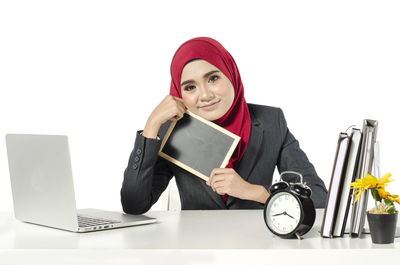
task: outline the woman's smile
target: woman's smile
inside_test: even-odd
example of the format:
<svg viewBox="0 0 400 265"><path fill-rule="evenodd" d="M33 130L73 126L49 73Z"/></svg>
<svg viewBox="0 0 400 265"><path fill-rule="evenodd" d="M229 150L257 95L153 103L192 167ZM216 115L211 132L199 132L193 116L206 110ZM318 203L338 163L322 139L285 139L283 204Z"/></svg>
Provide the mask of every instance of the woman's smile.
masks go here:
<svg viewBox="0 0 400 265"><path fill-rule="evenodd" d="M201 106L198 107L202 110L209 111L216 110L214 109L218 108L218 103L222 100L220 99L216 101L212 103L211 103Z"/></svg>

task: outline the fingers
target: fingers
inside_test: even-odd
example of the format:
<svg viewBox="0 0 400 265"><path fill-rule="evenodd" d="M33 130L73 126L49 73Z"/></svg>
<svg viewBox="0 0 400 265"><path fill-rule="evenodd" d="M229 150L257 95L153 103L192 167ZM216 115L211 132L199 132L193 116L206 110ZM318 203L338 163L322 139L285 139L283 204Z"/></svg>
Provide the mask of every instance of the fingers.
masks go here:
<svg viewBox="0 0 400 265"><path fill-rule="evenodd" d="M234 169L230 168L214 168L211 173L211 176L221 174L225 174L234 172Z"/></svg>
<svg viewBox="0 0 400 265"><path fill-rule="evenodd" d="M183 99L179 98L169 95L167 95L151 113L146 124L152 127L152 131L156 131L150 134L154 136L157 133L162 124L169 120L172 122L181 119L184 115L186 108L183 102ZM150 135L146 133L146 135ZM155 138L151 137L149 138Z"/></svg>
<svg viewBox="0 0 400 265"><path fill-rule="evenodd" d="M209 178L209 182L208 180L207 185L210 185L213 181L214 178L218 175L227 174L235 172L234 169L230 168L214 168L211 173Z"/></svg>
<svg viewBox="0 0 400 265"><path fill-rule="evenodd" d="M170 104L172 103L180 106L184 109L186 108L184 104L184 103L183 99L169 95L167 95L162 101L161 103Z"/></svg>
<svg viewBox="0 0 400 265"><path fill-rule="evenodd" d="M224 177L223 176L219 176L221 177L216 178L214 184L213 182L210 186L214 192L218 193L219 195L223 195L228 193L228 189L227 182L226 182Z"/></svg>
<svg viewBox="0 0 400 265"><path fill-rule="evenodd" d="M217 194L222 195L224 195L228 193L225 191L225 187L221 187L219 188L218 188L214 190Z"/></svg>
<svg viewBox="0 0 400 265"><path fill-rule="evenodd" d="M227 183L223 180L222 180L215 182L212 186L213 190L216 190L224 187L228 185L226 185Z"/></svg>
<svg viewBox="0 0 400 265"><path fill-rule="evenodd" d="M166 118L171 120L171 122L178 120L182 118L186 109L186 107L184 104L182 99L180 98L169 95L167 95L164 99L160 105L162 105L162 108L165 113L165 115L169 115Z"/></svg>
<svg viewBox="0 0 400 265"><path fill-rule="evenodd" d="M176 105L177 109L177 116L182 117L183 117L185 111L185 107L178 104Z"/></svg>
<svg viewBox="0 0 400 265"><path fill-rule="evenodd" d="M213 191L220 195L228 194L227 193L228 188L227 181L227 177L229 177L231 172L233 171L233 169L227 168L217 168L213 170L209 179L206 183L208 185L212 188Z"/></svg>
<svg viewBox="0 0 400 265"><path fill-rule="evenodd" d="M173 114L175 114L172 118L171 120L175 121L176 119L176 121L182 118L184 114L185 113L180 110L180 109L176 109Z"/></svg>
<svg viewBox="0 0 400 265"><path fill-rule="evenodd" d="M220 195L228 194L232 196L239 196L241 187L241 177L237 174L235 170L231 168L215 168L211 173L209 180L205 183L212 188L212 190Z"/></svg>
<svg viewBox="0 0 400 265"><path fill-rule="evenodd" d="M182 98L171 96L173 98L178 101L182 103L184 102Z"/></svg>
<svg viewBox="0 0 400 265"><path fill-rule="evenodd" d="M175 116L176 120L178 120L183 117L184 113L186 109L186 106L184 104L182 99L175 97L171 96L172 101L173 100L175 108Z"/></svg>
<svg viewBox="0 0 400 265"><path fill-rule="evenodd" d="M207 183L207 185L212 186L210 187L214 187L217 182L221 182L225 180L226 176L224 175L215 175L212 179L211 177Z"/></svg>
<svg viewBox="0 0 400 265"><path fill-rule="evenodd" d="M174 100L178 106L179 106L184 110L186 109L186 105L185 107L183 99L177 97L171 96L169 97Z"/></svg>

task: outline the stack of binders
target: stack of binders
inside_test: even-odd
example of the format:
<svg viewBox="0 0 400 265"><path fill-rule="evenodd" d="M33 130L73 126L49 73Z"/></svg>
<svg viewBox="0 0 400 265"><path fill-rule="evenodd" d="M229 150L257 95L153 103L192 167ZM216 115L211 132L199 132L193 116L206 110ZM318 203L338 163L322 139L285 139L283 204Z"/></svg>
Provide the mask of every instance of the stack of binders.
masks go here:
<svg viewBox="0 0 400 265"><path fill-rule="evenodd" d="M364 192L356 203L351 203L353 190L350 189L350 183L359 178L363 178L367 173L371 174L373 161L374 147L376 141L376 137L378 122L374 120L364 120L362 133L359 129L353 128L350 133L340 133L328 192L321 228L321 236L330 238L343 236L348 222L348 217L351 207L351 214L349 232L352 237L360 237L364 225L368 194Z"/></svg>

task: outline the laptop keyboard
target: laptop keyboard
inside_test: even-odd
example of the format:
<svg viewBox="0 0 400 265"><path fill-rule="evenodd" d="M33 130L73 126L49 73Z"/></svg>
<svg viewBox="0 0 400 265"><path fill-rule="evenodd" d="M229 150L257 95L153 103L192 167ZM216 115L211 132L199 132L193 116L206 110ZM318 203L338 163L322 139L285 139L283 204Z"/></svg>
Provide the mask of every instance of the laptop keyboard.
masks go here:
<svg viewBox="0 0 400 265"><path fill-rule="evenodd" d="M86 216L78 215L78 223L79 227L88 227L102 225L112 224L116 223L120 223L120 221L118 221L107 219L100 218L96 217L92 217Z"/></svg>

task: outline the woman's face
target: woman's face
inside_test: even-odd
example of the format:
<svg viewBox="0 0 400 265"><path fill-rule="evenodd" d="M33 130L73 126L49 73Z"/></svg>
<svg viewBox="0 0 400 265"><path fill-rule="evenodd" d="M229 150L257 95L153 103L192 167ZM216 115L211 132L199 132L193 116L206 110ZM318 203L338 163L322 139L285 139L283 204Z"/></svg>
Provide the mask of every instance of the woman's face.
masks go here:
<svg viewBox="0 0 400 265"><path fill-rule="evenodd" d="M184 103L188 110L210 121L216 120L223 116L230 108L234 100L234 89L229 79L216 67L204 60L195 60L185 65L182 71L181 78L181 92Z"/></svg>

